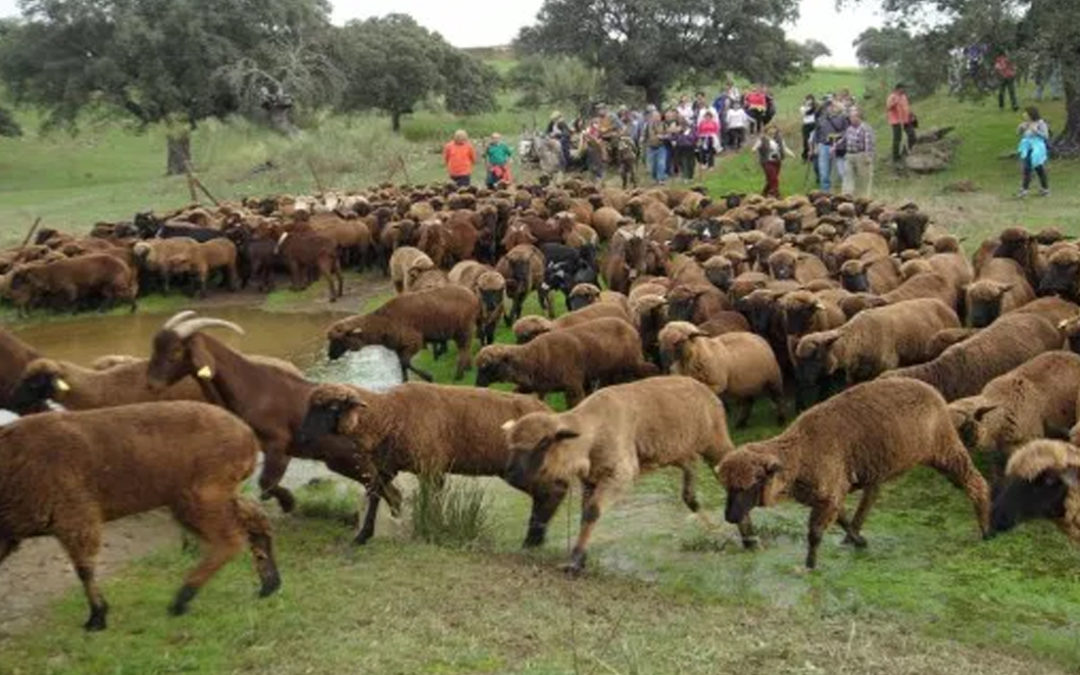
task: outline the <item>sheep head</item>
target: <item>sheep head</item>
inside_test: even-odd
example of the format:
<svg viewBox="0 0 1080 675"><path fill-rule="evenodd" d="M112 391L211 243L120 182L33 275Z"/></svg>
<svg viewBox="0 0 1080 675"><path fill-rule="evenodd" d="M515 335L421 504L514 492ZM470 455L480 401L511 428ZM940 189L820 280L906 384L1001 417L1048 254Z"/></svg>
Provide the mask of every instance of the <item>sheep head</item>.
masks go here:
<svg viewBox="0 0 1080 675"><path fill-rule="evenodd" d="M768 507L773 505L778 501L786 486L783 481L781 471L782 465L779 459L773 455L755 450L751 444L728 455L717 467L717 475L727 490L727 501L725 509L725 519L730 523L740 523L747 519L752 509L758 506Z"/></svg>
<svg viewBox="0 0 1080 675"><path fill-rule="evenodd" d="M768 258L767 262L771 275L778 280L791 280L795 278L795 273L797 262L797 257L795 253L788 249L782 249L774 251Z"/></svg>
<svg viewBox="0 0 1080 675"><path fill-rule="evenodd" d="M554 480L567 481L585 477L589 470L588 448L578 440L583 434L577 422L571 415L538 412L527 415L516 421L509 420L502 426L510 454L507 476L512 485L526 485Z"/></svg>
<svg viewBox="0 0 1080 675"><path fill-rule="evenodd" d="M476 387L487 387L494 383L508 381L511 375L510 370L514 347L510 345L501 345L493 344L483 348L477 353L475 361L476 373Z"/></svg>
<svg viewBox="0 0 1080 675"><path fill-rule="evenodd" d="M519 319L513 324L512 328L517 344L525 344L531 341L538 336L551 331L554 327L553 323L546 318L534 315L528 315Z"/></svg>
<svg viewBox="0 0 1080 675"><path fill-rule="evenodd" d="M673 364L682 363L688 356L688 349L693 341L709 337L706 333L693 324L685 321L674 321L665 325L660 331L658 337L658 342L660 350L661 361L664 371L668 372Z"/></svg>
<svg viewBox="0 0 1080 675"><path fill-rule="evenodd" d="M1073 539L1080 539L1075 520L1076 510L1080 503L1080 449L1065 442L1050 440L1037 440L1029 443L1015 452L1007 463L1005 480L993 503L991 515L991 533L1006 532L1024 520L1039 519L1057 520Z"/></svg>
<svg viewBox="0 0 1080 675"><path fill-rule="evenodd" d="M725 293L729 291L735 276L735 268L734 264L730 258L724 255L716 255L705 261L703 266L706 278L717 288Z"/></svg>
<svg viewBox="0 0 1080 675"><path fill-rule="evenodd" d="M194 311L182 311L165 322L152 341L153 351L148 364L147 375L148 385L152 391L159 391L187 376L194 376L201 380L210 381L216 376L216 364L207 340L201 331L211 327L223 327L242 335L244 330L234 323L219 319L206 317L196 317Z"/></svg>
<svg viewBox="0 0 1080 675"><path fill-rule="evenodd" d="M1000 316L1004 295L1013 289L1013 284L1005 284L989 280L981 280L968 285L965 290L967 295L967 303L970 325L975 328L983 328L989 325Z"/></svg>
<svg viewBox="0 0 1080 675"><path fill-rule="evenodd" d="M357 388L336 384L323 384L313 390L308 402L308 408L298 435L298 441L304 444L313 442L326 435L343 434L350 434L359 427L359 411L369 406Z"/></svg>
<svg viewBox="0 0 1080 675"><path fill-rule="evenodd" d="M30 362L25 368L18 382L11 391L10 406L12 410L22 415L47 410L46 404L47 400L62 401L65 394L71 390L71 386L66 380L63 366L54 360L41 358Z"/></svg>
<svg viewBox="0 0 1080 675"><path fill-rule="evenodd" d="M1038 290L1040 295L1049 295L1058 294L1068 297L1074 294L1080 280L1080 251L1070 245L1055 251L1050 255L1047 268L1045 273L1040 281Z"/></svg>
<svg viewBox="0 0 1080 675"><path fill-rule="evenodd" d="M831 352L832 345L842 336L838 329L816 333L812 333L800 339L796 345L794 356L794 364L796 380L801 386L810 386L816 383L825 375L835 372L836 362Z"/></svg>
<svg viewBox="0 0 1080 675"><path fill-rule="evenodd" d="M948 406L952 422L961 440L967 449L973 451L986 447L986 429L983 423L986 417L994 411L998 409L998 405L990 404L983 396L974 396L951 402Z"/></svg>
<svg viewBox="0 0 1080 675"><path fill-rule="evenodd" d="M579 283L572 288L569 295L568 302L569 309L572 311L591 305L598 301L600 294L600 288L594 284L584 283Z"/></svg>

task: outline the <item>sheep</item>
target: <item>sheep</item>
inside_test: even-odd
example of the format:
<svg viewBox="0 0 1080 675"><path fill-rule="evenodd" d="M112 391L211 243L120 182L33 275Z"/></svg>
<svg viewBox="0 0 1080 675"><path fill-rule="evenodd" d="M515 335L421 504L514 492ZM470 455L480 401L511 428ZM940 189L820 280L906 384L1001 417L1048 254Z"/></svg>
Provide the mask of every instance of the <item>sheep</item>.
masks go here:
<svg viewBox="0 0 1080 675"><path fill-rule="evenodd" d="M967 340L948 348L932 361L884 373L882 377L902 377L918 379L935 386L948 402L978 394L991 379L1007 372L1043 352L1059 349L1062 343L1062 335L1053 323L1039 315L1014 312L1002 317Z"/></svg>
<svg viewBox="0 0 1080 675"><path fill-rule="evenodd" d="M549 301L546 291L543 287L545 263L543 253L533 245L521 244L512 248L497 262L496 269L506 280L506 292L512 302L510 313L504 313L504 322L508 326L521 317L524 302L529 293L536 289L542 310L547 309Z"/></svg>
<svg viewBox="0 0 1080 675"><path fill-rule="evenodd" d="M390 257L389 264L390 276L396 291L401 293L408 289L406 285L409 271L416 265L424 269L433 269L436 265L429 256L417 248L409 246L403 246L394 250Z"/></svg>
<svg viewBox="0 0 1080 675"><path fill-rule="evenodd" d="M11 409L11 395L22 376L23 371L29 363L41 357L40 353L31 346L21 340L5 328L0 327L0 409ZM45 409L41 406L39 410Z"/></svg>
<svg viewBox="0 0 1080 675"><path fill-rule="evenodd" d="M607 255L601 264L601 273L609 289L628 295L632 282L645 271L645 257L646 250L645 229L642 225L632 230L624 228L617 230L610 243Z"/></svg>
<svg viewBox="0 0 1080 675"><path fill-rule="evenodd" d="M954 428L943 397L929 385L913 380L901 378L862 383L803 413L782 434L766 441L746 444L724 458L717 471L727 491L726 520L733 523L744 521L755 506L771 506L786 495L811 508L805 564L810 570L816 567L818 546L827 527L837 520L847 535L843 541L862 549L867 544L861 533L866 516L878 496L882 484L919 465L929 466L946 476L955 486L962 488L973 505L982 535L989 533L989 488L973 464ZM860 489L863 494L853 518L849 522L843 505L847 494Z"/></svg>
<svg viewBox="0 0 1080 675"><path fill-rule="evenodd" d="M965 293L969 324L975 328L984 328L1003 314L1010 312L1035 299L1034 291L1025 278L1023 270L1017 262L1007 258L992 258L983 266L976 281L967 286Z"/></svg>
<svg viewBox="0 0 1080 675"><path fill-rule="evenodd" d="M829 277L829 272L824 263L815 256L788 248L782 248L769 255L767 262L769 271L773 278L779 280L794 280L804 284L814 280Z"/></svg>
<svg viewBox="0 0 1080 675"><path fill-rule="evenodd" d="M506 381L515 383L521 391L538 394L542 398L552 391L565 391L568 406L572 407L582 400L595 381L601 386L656 374L656 368L643 360L639 333L623 319L601 318L539 335L525 345L490 345L481 349L476 358L477 375L476 386L485 387L495 382Z"/></svg>
<svg viewBox="0 0 1080 675"><path fill-rule="evenodd" d="M1011 227L1002 231L999 237L999 244L993 251L991 260L1001 258L1010 258L1019 264L1027 280L1032 287L1038 287L1045 263L1039 252L1037 243L1025 229L1017 227ZM982 276L982 266L977 266L977 275Z"/></svg>
<svg viewBox="0 0 1080 675"><path fill-rule="evenodd" d="M255 431L264 454L264 461L258 482L262 499L275 498L286 513L295 507L295 500L290 491L279 484L292 456L323 460L331 470L369 486L374 475L371 466L357 462L347 439L328 438L313 444L301 443L297 437L311 391L316 385L303 378L292 365L264 357L248 357L233 350L203 330L219 326L243 335L243 330L234 323L207 317L197 317L193 311L183 311L168 319L154 337L152 354L146 369L146 378L151 391L161 391L192 375L201 387L205 399L217 403L240 417Z"/></svg>
<svg viewBox="0 0 1080 675"><path fill-rule="evenodd" d="M830 375L841 371L845 372L849 384L871 379L886 371L929 360L929 341L941 330L960 327L960 323L954 311L936 299L925 298L906 301L862 312L835 331L831 344L826 340L828 347L826 370Z"/></svg>
<svg viewBox="0 0 1080 675"><path fill-rule="evenodd" d="M239 285L239 277L237 267L237 249L235 244L227 238L219 237L197 244L208 274L216 270L221 270L223 277L223 285L228 285L229 289L235 291Z"/></svg>
<svg viewBox="0 0 1080 675"><path fill-rule="evenodd" d="M1066 245L1053 250L1048 257L1046 271L1039 282L1038 289L1039 295L1047 295L1056 294L1072 300L1080 300L1080 250L1074 245Z"/></svg>
<svg viewBox="0 0 1080 675"><path fill-rule="evenodd" d="M104 371L83 368L73 363L40 357L28 364L11 394L11 409L21 414L26 414L42 408L48 399L54 400L70 410L83 410L146 402L184 400L205 401L199 386L193 379L187 378L164 390L158 392L150 391L146 378L147 361L142 359L128 364L117 365Z"/></svg>
<svg viewBox="0 0 1080 675"><path fill-rule="evenodd" d="M958 300L961 296L953 282L942 275L935 272L914 274L895 289L880 296L885 303L891 304L913 299L930 298L939 300L954 310L958 307Z"/></svg>
<svg viewBox="0 0 1080 675"><path fill-rule="evenodd" d="M631 316L618 305L609 303L596 303L568 313L553 320L534 315L525 316L515 322L512 328L517 344L526 344L539 335L559 329L571 327L602 318L612 318L621 319L629 323L634 323Z"/></svg>
<svg viewBox="0 0 1080 675"><path fill-rule="evenodd" d="M868 260L859 259L846 261L840 268L840 272L843 288L851 292L871 292L879 295L887 293L899 287L901 283L901 278L894 259L886 256Z"/></svg>
<svg viewBox="0 0 1080 675"><path fill-rule="evenodd" d="M311 230L308 225L282 234L278 240L274 254L279 255L289 269L292 289L298 291L307 287L309 278L323 277L327 282L329 291L329 301L332 303L342 296L344 283L336 243L330 236Z"/></svg>
<svg viewBox="0 0 1080 675"><path fill-rule="evenodd" d="M1080 544L1080 449L1068 443L1054 440L1035 440L1018 449L1009 460L1005 470L1006 479L993 504L990 530L994 534L1010 531L1021 521L1036 519L1052 519L1073 543Z"/></svg>
<svg viewBox="0 0 1080 675"><path fill-rule="evenodd" d="M473 292L456 285L395 296L374 311L340 320L331 325L327 331L329 359L334 360L341 357L346 351L357 350L369 345L379 344L397 353L403 372L412 371L429 382L433 376L411 364L413 356L422 349L425 342L437 343L453 339L458 348L458 358L454 379L461 379L471 364L470 348L480 310L480 302Z"/></svg>
<svg viewBox="0 0 1080 675"><path fill-rule="evenodd" d="M1008 372L991 380L977 396L957 400L949 404L961 438L970 450L985 450L995 453L1000 460L1006 460L1013 450L1029 441L1049 436L1065 438L1077 421L1076 403L1080 389L1080 356L1068 351L1049 351L1041 354Z"/></svg>
<svg viewBox="0 0 1080 675"><path fill-rule="evenodd" d="M89 631L105 630L108 607L94 577L104 522L162 507L170 508L174 518L201 538L207 548L199 565L189 573L168 610L175 615L183 614L201 587L248 542L261 584L260 597L277 591L281 582L273 556L270 524L258 507L238 495L240 484L254 471L259 444L249 427L228 412L200 402L143 403L95 411L45 413L23 418L0 429L0 562L14 551L23 538L54 535L67 552L83 585L91 612L83 628Z"/></svg>
<svg viewBox="0 0 1080 675"><path fill-rule="evenodd" d="M594 284L588 283L579 283L572 288L568 299L568 306L571 312L592 304L599 303L615 304L625 310L629 317L630 307L628 296L615 291L604 291Z"/></svg>
<svg viewBox="0 0 1080 675"><path fill-rule="evenodd" d="M190 274L194 274L198 290L204 294L208 271L205 267L198 241L189 237L172 237L165 239L155 239L137 242L131 250L144 285L149 286L147 274L155 274L160 276L163 291L169 292L171 279L178 271L173 271L171 261L185 261L191 270Z"/></svg>
<svg viewBox="0 0 1080 675"><path fill-rule="evenodd" d="M710 336L713 337L730 333L745 332L750 332L750 328L749 323L743 315L738 312L728 311L718 314L697 327Z"/></svg>
<svg viewBox="0 0 1080 675"><path fill-rule="evenodd" d="M717 255L710 258L703 263L703 268L707 279L721 291L727 293L731 288L734 279L738 276L736 266L730 257L723 255Z"/></svg>
<svg viewBox="0 0 1080 675"><path fill-rule="evenodd" d="M127 301L132 313L136 310L139 285L135 271L119 259L111 255L98 253L78 257L25 265L14 270L9 281L9 290L20 313L25 314L34 298L52 297L62 301L73 311L78 309L76 302L96 294L103 298L103 307L109 307L117 300Z"/></svg>
<svg viewBox="0 0 1080 675"><path fill-rule="evenodd" d="M934 334L927 348L928 361L936 358L949 347L964 341L978 333L980 329L961 327L941 330Z"/></svg>
<svg viewBox="0 0 1080 675"><path fill-rule="evenodd" d="M532 510L523 546L535 547L543 544L548 523L565 496L566 486L551 481L515 480L506 471L511 457L500 426L525 414L549 410L546 406L534 397L492 391L418 383L406 383L383 394L378 394L354 387L334 384L320 385L313 390L302 428L305 440L312 441L329 434L338 434L351 439L354 454L370 459L377 473L377 486L390 486L397 472L498 476L532 497ZM378 490L368 492L367 508L354 542L360 546L373 536L379 501Z"/></svg>
<svg viewBox="0 0 1080 675"><path fill-rule="evenodd" d="M427 268L423 267L419 264L414 264L407 272L405 287L406 291L415 292L432 289L448 285L450 283L447 273L443 270L435 267Z"/></svg>
<svg viewBox="0 0 1080 675"><path fill-rule="evenodd" d="M675 321L668 324L660 331L659 340L662 361L670 366L670 373L691 377L707 385L716 395L742 403L742 408L735 425L741 429L748 423L755 397L767 394L775 406L778 423L783 424L786 418L783 403L783 381L779 364L767 341L750 332L730 333L712 338L691 323Z"/></svg>
<svg viewBox="0 0 1080 675"><path fill-rule="evenodd" d="M726 295L708 282L683 284L672 287L668 292L666 296L668 303L668 312L671 319L691 322L696 324L703 323L716 316L731 309L731 305Z"/></svg>
<svg viewBox="0 0 1080 675"><path fill-rule="evenodd" d="M606 388L593 394L574 409L563 413L531 413L504 425L506 442L513 457L507 473L519 481L539 480L566 483L579 480L583 483L582 526L567 571L577 575L584 570L587 546L593 530L604 509L642 473L658 467L677 466L683 471L682 499L694 514L701 513L695 490L696 464L699 458L713 469L734 448L728 434L724 406L706 386L688 377L664 376ZM749 518L738 524L744 545L750 549L756 541Z"/></svg>
<svg viewBox="0 0 1080 675"><path fill-rule="evenodd" d="M482 346L494 343L496 331L499 319L503 316L506 283L504 278L495 271L486 271L476 279L473 290L477 295L480 301L480 306L477 318L477 330Z"/></svg>

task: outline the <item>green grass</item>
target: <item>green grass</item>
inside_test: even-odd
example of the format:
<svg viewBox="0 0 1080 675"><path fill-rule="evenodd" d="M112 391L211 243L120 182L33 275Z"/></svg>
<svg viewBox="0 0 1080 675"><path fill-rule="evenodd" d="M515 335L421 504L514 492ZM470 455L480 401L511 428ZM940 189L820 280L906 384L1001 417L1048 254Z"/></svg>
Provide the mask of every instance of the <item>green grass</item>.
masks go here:
<svg viewBox="0 0 1080 675"><path fill-rule="evenodd" d="M864 530L871 547L859 552L840 545L840 530L830 531L821 549L817 573L802 573L807 509L790 503L753 514L763 540L762 551L743 552L730 525L707 531L680 503L678 471L661 471L644 478L599 521L586 577L570 583L557 570L577 529L581 491L555 516L545 548L521 553L529 500L497 480L461 479L468 489L484 490L484 546L443 548L415 541L408 521L381 517L375 539L362 550L350 545L359 489L324 483L300 491L298 514L276 518L276 544L285 585L279 595L258 602L249 562L237 560L214 579L183 619L166 617L164 608L194 558L176 545L137 562L102 585L113 608L109 632L83 635L84 601L75 589L46 610L30 629L0 641L0 672L161 672L165 671L610 673L813 672L937 673L1077 671L1080 667L1080 553L1048 524L1033 524L988 542L979 541L970 505L943 477L918 469L886 487ZM312 189L302 152L310 152L328 183L353 188L376 180L389 152L409 157L410 179L440 176L437 148L445 131L461 123L474 135L513 128L530 115L511 111L466 120L426 110L406 120L406 132L421 142L387 138L385 118L325 119L302 140L286 141L244 123L208 124L197 132L194 145L201 174L220 196ZM161 208L186 201L184 181L159 178L163 141L155 132L136 137L105 126L74 138L0 140L0 238L16 239L35 214L77 229L151 205ZM996 159L1014 146L1015 115L992 106L935 98L915 104L925 127L954 124L962 141L952 170L932 177L893 178L879 165L876 195L894 202L918 200L937 220L973 240L1008 224L1058 225L1079 235L1077 194L1080 163L1052 162L1053 198L1012 200L1017 175L1016 162ZM777 94L784 125L794 128L793 110L804 94L849 86L858 96L866 86L857 72L826 71ZM727 159L707 183L716 192L757 190L761 179L749 153ZM733 432L738 444L777 433L770 405L758 405L748 429ZM318 283L302 295L279 289L263 305L272 310L322 299L326 287ZM723 491L703 468L699 496L713 520L721 521ZM419 354L415 364L449 384L457 355L453 345L439 361ZM980 188L973 194L944 194L945 185L967 178ZM797 190L803 167L792 161L785 170L785 188ZM269 157L280 169L250 177L244 173ZM1059 104L1046 106L1047 117L1060 126ZM171 298L150 299L162 311L174 308ZM497 340L511 343L511 331L500 325ZM875 115L883 153L888 136ZM364 301L363 312L385 300L385 296ZM541 313L534 295L524 313ZM561 395L547 401L562 410ZM475 383L472 371L460 384Z"/></svg>

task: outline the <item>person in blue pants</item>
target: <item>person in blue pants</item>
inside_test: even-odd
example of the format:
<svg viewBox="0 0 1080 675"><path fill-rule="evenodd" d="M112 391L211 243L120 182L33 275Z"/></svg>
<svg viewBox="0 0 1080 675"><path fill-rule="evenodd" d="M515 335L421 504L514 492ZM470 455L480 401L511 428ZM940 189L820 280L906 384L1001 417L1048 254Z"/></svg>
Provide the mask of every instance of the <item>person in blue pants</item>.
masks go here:
<svg viewBox="0 0 1080 675"><path fill-rule="evenodd" d="M822 191L831 192L833 168L842 169L842 157L837 154L837 146L850 122L842 107L836 101L828 100L826 109L818 118L814 134L814 144L815 159L818 169L819 187Z"/></svg>

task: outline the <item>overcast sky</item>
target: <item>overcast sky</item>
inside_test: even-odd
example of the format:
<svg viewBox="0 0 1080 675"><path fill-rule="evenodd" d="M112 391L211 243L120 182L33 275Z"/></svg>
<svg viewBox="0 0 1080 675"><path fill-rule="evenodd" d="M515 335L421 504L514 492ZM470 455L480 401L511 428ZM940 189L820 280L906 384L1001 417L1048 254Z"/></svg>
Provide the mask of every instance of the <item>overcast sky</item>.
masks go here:
<svg viewBox="0 0 1080 675"><path fill-rule="evenodd" d="M491 46L509 43L522 26L532 23L543 0L331 0L334 7L334 22L339 23L355 18L363 18L395 12L411 14L421 25L439 32L452 44L461 47ZM822 41L832 50L833 56L818 62L822 64L857 65L852 42L868 26L882 23L875 9L877 2L863 2L858 8L837 12L834 0L801 0L800 20L791 28L791 36L799 41L812 38ZM0 0L0 16L18 14L16 0Z"/></svg>

